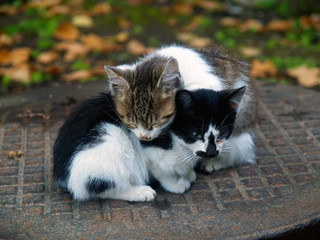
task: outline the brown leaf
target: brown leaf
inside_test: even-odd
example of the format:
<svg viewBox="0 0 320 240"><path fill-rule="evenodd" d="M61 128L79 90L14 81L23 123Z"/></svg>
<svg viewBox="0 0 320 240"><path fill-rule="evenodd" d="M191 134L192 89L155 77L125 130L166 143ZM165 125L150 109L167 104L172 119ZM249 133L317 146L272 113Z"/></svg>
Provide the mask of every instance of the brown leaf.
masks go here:
<svg viewBox="0 0 320 240"><path fill-rule="evenodd" d="M269 22L267 26L268 29L272 31L287 31L292 28L293 24L292 20L272 20L274 21Z"/></svg>
<svg viewBox="0 0 320 240"><path fill-rule="evenodd" d="M191 15L193 12L193 6L190 2L187 2L183 3L178 3L174 5L172 10L173 10L174 13L178 14L187 15Z"/></svg>
<svg viewBox="0 0 320 240"><path fill-rule="evenodd" d="M44 52L39 55L39 56L35 59L39 62L43 64L49 64L55 61L59 58L59 54L53 51L46 51L48 52Z"/></svg>
<svg viewBox="0 0 320 240"><path fill-rule="evenodd" d="M102 3L100 3L95 5L89 12L90 15L92 16L105 15L110 13L111 11L111 6L106 2Z"/></svg>
<svg viewBox="0 0 320 240"><path fill-rule="evenodd" d="M148 53L148 50L144 44L137 40L133 39L128 42L127 47L128 51L133 55L137 55L135 56L142 55Z"/></svg>
<svg viewBox="0 0 320 240"><path fill-rule="evenodd" d="M65 5L57 5L51 8L45 13L47 17L50 17L56 15L66 15L70 14L71 10L69 6Z"/></svg>
<svg viewBox="0 0 320 240"><path fill-rule="evenodd" d="M84 35L81 37L81 41L87 46L91 49L96 50L103 50L106 42L103 38L97 35L93 34L87 34L89 35Z"/></svg>
<svg viewBox="0 0 320 240"><path fill-rule="evenodd" d="M252 62L251 70L251 74L250 72L252 78L263 78L267 76L272 76L272 77L276 76L277 72L277 70L274 64L269 60L262 62L260 60L256 59L255 58Z"/></svg>
<svg viewBox="0 0 320 240"><path fill-rule="evenodd" d="M0 47L7 46L11 46L13 42L12 36L11 38L9 35L8 35L4 33L0 33Z"/></svg>
<svg viewBox="0 0 320 240"><path fill-rule="evenodd" d="M62 40L68 40L73 41L77 39L79 35L79 31L78 28L73 25L69 23L63 23L61 24L60 24L55 33L55 37Z"/></svg>
<svg viewBox="0 0 320 240"><path fill-rule="evenodd" d="M255 57L260 55L261 53L261 49L256 47L245 46L247 47L242 47L240 50L243 55L249 57Z"/></svg>
<svg viewBox="0 0 320 240"><path fill-rule="evenodd" d="M10 53L9 50L5 49L1 49L3 50L0 50L0 64L6 65L5 64L9 63L11 55L10 57Z"/></svg>
<svg viewBox="0 0 320 240"><path fill-rule="evenodd" d="M300 84L306 87L313 87L319 85L320 85L320 69L318 68L310 68L304 65L297 68L288 70L288 74L293 77L296 78L299 83Z"/></svg>
<svg viewBox="0 0 320 240"><path fill-rule="evenodd" d="M230 17L225 17L221 19L220 22L221 25L227 27L236 27L240 25L241 23L242 22L238 19Z"/></svg>
<svg viewBox="0 0 320 240"><path fill-rule="evenodd" d="M195 1L195 5L200 7L206 10L211 10L220 9L224 6L221 3L216 1L203 0L201 1Z"/></svg>
<svg viewBox="0 0 320 240"><path fill-rule="evenodd" d="M92 18L89 17L85 15L77 15L72 18L72 24L78 27L91 28L94 24Z"/></svg>
<svg viewBox="0 0 320 240"><path fill-rule="evenodd" d="M25 63L23 63L10 68L2 69L1 73L4 75L8 75L12 81L17 82L30 82L31 72L30 65Z"/></svg>
<svg viewBox="0 0 320 240"><path fill-rule="evenodd" d="M67 74L65 74L61 77L67 82L69 82L78 81L90 78L92 75L91 71L87 70L78 70Z"/></svg>
<svg viewBox="0 0 320 240"><path fill-rule="evenodd" d="M187 33L180 33L176 34L176 37L179 41L184 42L193 47L197 47L201 48L203 47L207 47L213 44L212 40L210 38L200 37L194 34L185 32Z"/></svg>
<svg viewBox="0 0 320 240"><path fill-rule="evenodd" d="M84 57L89 53L90 49L89 47L80 43L76 42L63 42L56 44L56 45L54 49L57 51L66 51L65 55L64 56L64 60L68 62L73 61L78 57Z"/></svg>
<svg viewBox="0 0 320 240"><path fill-rule="evenodd" d="M118 43L123 43L128 41L129 37L129 36L128 32L123 32L125 31L118 33L115 37L115 41L120 42Z"/></svg>
<svg viewBox="0 0 320 240"><path fill-rule="evenodd" d="M65 72L65 67L63 66L58 66L54 65L56 66L49 65L46 69L45 67L45 72L46 72L54 76L60 75L64 70Z"/></svg>
<svg viewBox="0 0 320 240"><path fill-rule="evenodd" d="M28 7L39 8L49 8L54 6L60 4L62 0L38 0L36 1L29 1L28 6Z"/></svg>
<svg viewBox="0 0 320 240"><path fill-rule="evenodd" d="M193 18L190 24L189 24L182 29L184 31L193 31L199 27L199 25L203 18L203 17L199 15L194 17Z"/></svg>
<svg viewBox="0 0 320 240"><path fill-rule="evenodd" d="M119 18L118 21L118 23L119 27L124 29L125 28L130 28L132 25L133 24L129 21L123 18Z"/></svg>
<svg viewBox="0 0 320 240"><path fill-rule="evenodd" d="M31 50L32 49L27 47L23 47L21 48L17 48L13 49L10 53L10 61L12 65L17 65L28 61L30 56Z"/></svg>
<svg viewBox="0 0 320 240"><path fill-rule="evenodd" d="M240 30L245 32L248 31L253 30L258 32L262 31L264 27L262 23L260 21L253 19L249 19L245 21L240 25L238 26Z"/></svg>
<svg viewBox="0 0 320 240"><path fill-rule="evenodd" d="M4 14L8 16L15 16L17 13L17 8L12 5L2 5L4 6L0 6L0 13Z"/></svg>

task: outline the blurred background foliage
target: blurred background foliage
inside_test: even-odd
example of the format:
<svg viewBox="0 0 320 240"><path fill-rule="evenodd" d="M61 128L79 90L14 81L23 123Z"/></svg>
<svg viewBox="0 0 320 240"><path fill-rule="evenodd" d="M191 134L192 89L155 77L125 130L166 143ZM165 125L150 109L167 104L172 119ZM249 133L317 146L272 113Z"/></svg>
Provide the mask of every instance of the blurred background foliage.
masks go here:
<svg viewBox="0 0 320 240"><path fill-rule="evenodd" d="M56 83L62 81L88 81L105 78L103 67L104 64L115 65L135 61L138 57L164 45L175 43L183 44L194 47L208 47L214 45L223 46L232 54L251 63L251 78L286 84L298 84L311 88L320 89L320 5L318 0L231 0L227 1L193 0L179 0L175 1L163 0L53 0L2 0L0 7L0 94L16 92L41 84Z"/></svg>

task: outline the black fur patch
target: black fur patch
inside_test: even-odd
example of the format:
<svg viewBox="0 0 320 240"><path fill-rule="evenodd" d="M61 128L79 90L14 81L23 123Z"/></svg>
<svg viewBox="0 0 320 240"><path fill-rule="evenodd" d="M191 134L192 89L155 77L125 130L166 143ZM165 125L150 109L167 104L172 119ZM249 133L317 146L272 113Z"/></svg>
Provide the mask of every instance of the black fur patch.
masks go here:
<svg viewBox="0 0 320 240"><path fill-rule="evenodd" d="M113 181L109 181L105 179L91 178L90 177L87 183L87 190L91 193L98 194L107 190L115 187L115 183Z"/></svg>
<svg viewBox="0 0 320 240"><path fill-rule="evenodd" d="M55 179L60 187L65 187L69 173L69 169L73 156L78 152L85 147L89 147L98 144L100 140L99 136L107 133L103 132L99 132L98 127L101 123L111 123L115 125L120 125L120 120L118 116L110 94L100 94L102 95L87 100L74 109L60 130L53 149L53 156L54 168L53 170Z"/></svg>

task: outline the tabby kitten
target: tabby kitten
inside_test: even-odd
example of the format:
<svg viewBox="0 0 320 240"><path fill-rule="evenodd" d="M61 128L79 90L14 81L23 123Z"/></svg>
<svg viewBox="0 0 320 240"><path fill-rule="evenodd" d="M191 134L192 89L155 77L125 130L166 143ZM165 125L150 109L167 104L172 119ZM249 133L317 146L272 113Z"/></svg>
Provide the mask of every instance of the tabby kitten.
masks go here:
<svg viewBox="0 0 320 240"><path fill-rule="evenodd" d="M204 89L211 89L217 91L246 87L242 100L239 105L237 111L238 113L235 122L232 136L225 143L223 148L219 151L219 155L209 160L203 161L200 165L201 170L209 173L214 170L218 170L248 162L253 162L255 156L252 129L255 125L256 117L256 104L253 85L248 76L248 68L246 64L228 55L219 49L194 49L175 45L162 48L144 57L134 64L115 67L104 66L109 78L111 93L115 101L122 122L142 141L149 141L155 139L168 126L172 123L175 113L174 98L176 91L182 88L189 90ZM167 83L165 88L159 88L159 83L161 79L163 83Z"/></svg>

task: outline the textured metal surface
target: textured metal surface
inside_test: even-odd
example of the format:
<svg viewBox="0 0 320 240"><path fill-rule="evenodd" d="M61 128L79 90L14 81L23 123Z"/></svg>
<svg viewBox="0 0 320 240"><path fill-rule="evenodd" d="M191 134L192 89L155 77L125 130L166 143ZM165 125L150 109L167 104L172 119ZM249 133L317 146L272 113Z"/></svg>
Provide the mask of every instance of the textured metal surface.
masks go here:
<svg viewBox="0 0 320 240"><path fill-rule="evenodd" d="M102 91L106 87L104 82L64 85L41 88L20 94L2 97L0 101L0 237L7 239L164 239L251 239L269 236L296 228L320 220L320 93L293 86L258 84L259 96L259 110L260 124L256 131L257 164L215 172L211 175L198 175L197 180L186 194L176 195L159 190L156 201L149 203L130 203L113 200L98 200L86 202L72 202L68 194L55 187L53 183L51 150L58 130L75 101L79 102ZM9 159L10 151L22 151L22 155Z"/></svg>

